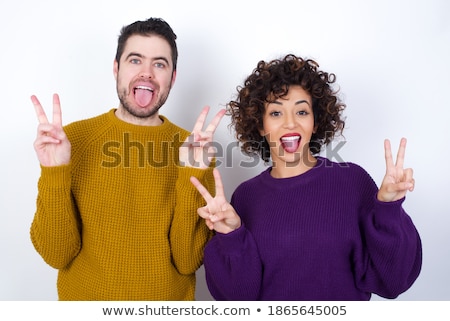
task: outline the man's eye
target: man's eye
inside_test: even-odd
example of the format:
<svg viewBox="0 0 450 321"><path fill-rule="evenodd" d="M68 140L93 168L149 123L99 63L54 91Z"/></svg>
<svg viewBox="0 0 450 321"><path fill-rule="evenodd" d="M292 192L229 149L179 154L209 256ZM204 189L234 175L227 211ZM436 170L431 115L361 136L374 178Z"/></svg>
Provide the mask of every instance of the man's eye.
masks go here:
<svg viewBox="0 0 450 321"><path fill-rule="evenodd" d="M129 61L133 64L139 64L140 62L140 60L138 59L132 59Z"/></svg>
<svg viewBox="0 0 450 321"><path fill-rule="evenodd" d="M155 66L158 68L164 68L165 66L165 64L161 63L155 63Z"/></svg>

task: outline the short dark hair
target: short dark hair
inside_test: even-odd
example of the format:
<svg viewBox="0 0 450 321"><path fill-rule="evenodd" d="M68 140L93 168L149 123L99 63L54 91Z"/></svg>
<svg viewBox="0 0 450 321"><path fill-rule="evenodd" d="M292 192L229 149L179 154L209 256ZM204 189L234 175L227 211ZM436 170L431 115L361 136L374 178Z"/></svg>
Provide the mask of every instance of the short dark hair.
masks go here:
<svg viewBox="0 0 450 321"><path fill-rule="evenodd" d="M144 35L142 36L156 35L161 37L165 39L169 44L171 48L173 68L174 72L177 67L178 52L176 42L177 37L173 30L167 22L160 18L150 18L144 21L136 21L129 25L122 27L118 40L118 42L115 60L119 63L125 47L126 42L130 36L135 35Z"/></svg>

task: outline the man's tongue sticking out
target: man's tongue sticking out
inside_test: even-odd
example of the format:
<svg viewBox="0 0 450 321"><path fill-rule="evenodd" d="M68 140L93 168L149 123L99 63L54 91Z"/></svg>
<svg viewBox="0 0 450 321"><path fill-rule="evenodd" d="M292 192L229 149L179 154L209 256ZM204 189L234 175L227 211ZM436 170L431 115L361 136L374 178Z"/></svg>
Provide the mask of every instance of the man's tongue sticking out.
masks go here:
<svg viewBox="0 0 450 321"><path fill-rule="evenodd" d="M146 107L151 101L153 96L153 92L151 90L142 88L136 88L135 91L135 99L137 103L140 107Z"/></svg>

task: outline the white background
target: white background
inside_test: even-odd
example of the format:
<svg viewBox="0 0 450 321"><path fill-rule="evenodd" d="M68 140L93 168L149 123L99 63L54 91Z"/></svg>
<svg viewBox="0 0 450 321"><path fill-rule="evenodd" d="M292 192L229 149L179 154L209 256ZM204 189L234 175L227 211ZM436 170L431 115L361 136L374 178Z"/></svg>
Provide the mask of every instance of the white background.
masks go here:
<svg viewBox="0 0 450 321"><path fill-rule="evenodd" d="M29 96L36 93L48 112L52 112L51 97L54 92L60 93L64 124L100 114L118 105L112 70L118 35L122 26L151 16L165 18L177 34L180 55L177 80L167 103L161 112L174 122L190 130L203 105L210 105L214 113L234 97L235 89L262 59L267 60L291 53L315 59L323 70L335 73L347 106L346 144L337 152L341 159L361 164L379 184L385 171L383 139L391 138L395 153L401 136L407 137L406 166L415 169L416 190L408 195L404 205L422 236L424 259L421 275L411 289L397 300L450 300L450 275L449 196L450 169L447 163L450 159L448 138L450 77L450 2L443 0L397 1L387 0L353 1L344 0L248 1L124 1L35 1L31 0L13 1L0 0L0 72L1 113L0 138L1 153L0 162L0 300L56 300L56 271L44 263L30 242L29 229L35 211L36 187L40 169L33 149L37 120ZM235 147L224 157L220 166L228 197L240 182L255 175L265 168L262 163L252 168L240 168L239 163L246 158ZM235 141L228 127L229 119L224 118L217 132L216 140L225 147ZM197 296L198 300L211 300L200 269Z"/></svg>

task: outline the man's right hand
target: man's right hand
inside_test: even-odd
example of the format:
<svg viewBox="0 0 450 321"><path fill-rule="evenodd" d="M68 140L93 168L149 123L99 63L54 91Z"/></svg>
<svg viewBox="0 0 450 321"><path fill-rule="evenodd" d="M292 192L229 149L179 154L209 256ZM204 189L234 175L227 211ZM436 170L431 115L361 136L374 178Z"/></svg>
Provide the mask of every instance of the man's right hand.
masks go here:
<svg viewBox="0 0 450 321"><path fill-rule="evenodd" d="M62 124L61 110L59 96L56 94L53 95L53 118L51 124L49 121L39 101L35 95L31 96L31 100L35 108L39 123L37 133L37 137L34 143L34 148L41 165L48 167L64 165L70 163L71 151L71 145L63 129Z"/></svg>

